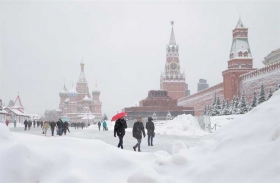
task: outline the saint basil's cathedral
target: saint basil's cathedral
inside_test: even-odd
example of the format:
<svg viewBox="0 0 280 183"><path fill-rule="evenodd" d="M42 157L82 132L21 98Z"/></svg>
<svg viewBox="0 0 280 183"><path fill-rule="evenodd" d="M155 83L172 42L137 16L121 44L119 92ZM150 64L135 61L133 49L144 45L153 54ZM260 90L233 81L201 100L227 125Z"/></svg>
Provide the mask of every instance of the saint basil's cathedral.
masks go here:
<svg viewBox="0 0 280 183"><path fill-rule="evenodd" d="M91 122L93 118L95 122L101 119L102 115L101 111L102 103L99 98L100 94L100 92L97 87L97 83L95 86L94 90L90 94L87 81L85 76L84 67L85 63L84 65L83 60L80 64L81 69L80 74L80 75L76 84L76 88L75 89L72 85L73 89L67 90L65 84L64 85L62 90L59 94L60 100L59 104L59 108L61 111L61 117L65 117L67 118L72 122L80 122L85 121L86 123L89 119Z"/></svg>

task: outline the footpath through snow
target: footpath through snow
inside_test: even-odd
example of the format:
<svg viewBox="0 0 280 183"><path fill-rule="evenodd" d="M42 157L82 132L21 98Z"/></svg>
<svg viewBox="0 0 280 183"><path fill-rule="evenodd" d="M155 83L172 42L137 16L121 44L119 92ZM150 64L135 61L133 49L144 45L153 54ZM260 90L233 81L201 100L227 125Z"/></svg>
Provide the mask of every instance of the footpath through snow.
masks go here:
<svg viewBox="0 0 280 183"><path fill-rule="evenodd" d="M270 100L258 106L248 113L241 116L230 121L219 130L214 133L206 140L199 142L197 146L189 149L181 142L174 142L172 149L173 154L170 155L164 151L159 151L155 153L141 153L122 150L98 140L73 138L69 137L54 138L34 137L33 135L17 133L11 133L4 124L0 124L0 182L45 183L53 182L68 183L100 182L105 183L122 183L126 182L131 183L280 183L280 177L280 90L274 94Z"/></svg>

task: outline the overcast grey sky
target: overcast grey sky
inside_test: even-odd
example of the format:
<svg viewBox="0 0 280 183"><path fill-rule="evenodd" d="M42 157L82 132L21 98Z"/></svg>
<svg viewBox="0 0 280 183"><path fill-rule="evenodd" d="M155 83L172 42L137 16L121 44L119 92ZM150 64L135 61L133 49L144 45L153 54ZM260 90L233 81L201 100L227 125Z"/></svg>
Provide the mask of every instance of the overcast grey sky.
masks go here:
<svg viewBox="0 0 280 183"><path fill-rule="evenodd" d="M110 116L125 107L133 106L147 96L149 90L160 88L160 74L165 64L165 48L168 43L171 30L170 20L175 20L174 30L177 44L179 44L180 63L186 74L186 81L192 94L197 92L197 83L200 78L207 79L210 87L222 81L222 71L227 68L227 63L232 40L232 31L235 27L240 13L244 25L249 28L249 41L254 61L254 67L258 68L263 67L262 61L265 56L275 49L280 47L280 7L279 2L143 2L54 2L47 3L37 2L0 2L1 44L1 73L0 96L6 105L10 99L15 100L18 91L27 113L43 114L46 109L58 109L59 101L59 93L62 89L65 78L67 89L71 89L73 81L75 86L80 72L80 63L83 56L86 77L89 85L90 93L93 89L96 79L101 92L102 110Z"/></svg>

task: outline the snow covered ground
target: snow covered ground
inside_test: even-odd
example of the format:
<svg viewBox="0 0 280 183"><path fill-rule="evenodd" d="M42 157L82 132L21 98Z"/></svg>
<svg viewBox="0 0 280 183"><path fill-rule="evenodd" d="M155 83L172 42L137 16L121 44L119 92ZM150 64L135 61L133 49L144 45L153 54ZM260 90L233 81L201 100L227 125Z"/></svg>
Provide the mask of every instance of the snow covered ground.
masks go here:
<svg viewBox="0 0 280 183"><path fill-rule="evenodd" d="M209 135L209 133L201 129L196 118L189 114L188 115L184 114L176 117L172 120L167 121L165 124L156 128L156 133L159 134L163 134L167 135L172 134L172 135L189 136L202 136Z"/></svg>
<svg viewBox="0 0 280 183"><path fill-rule="evenodd" d="M263 103L247 113L230 121L219 130L209 136L204 140L199 142L196 147L188 148L183 142L175 141L172 147L172 156L164 151L158 151L154 153L141 153L118 149L99 140L86 139L69 137L48 138L21 133L11 133L9 129L4 125L0 123L0 182L34 182L47 183L52 182L66 183L77 182L128 183L280 183L280 178L280 90L268 101Z"/></svg>
<svg viewBox="0 0 280 183"><path fill-rule="evenodd" d="M214 128L216 123L217 126L216 127L216 130L218 130L225 125L229 124L227 123L236 118L242 117L241 116L243 115L225 115L223 116L214 116L210 117L211 121L211 127ZM213 132L215 132L215 129L212 129Z"/></svg>

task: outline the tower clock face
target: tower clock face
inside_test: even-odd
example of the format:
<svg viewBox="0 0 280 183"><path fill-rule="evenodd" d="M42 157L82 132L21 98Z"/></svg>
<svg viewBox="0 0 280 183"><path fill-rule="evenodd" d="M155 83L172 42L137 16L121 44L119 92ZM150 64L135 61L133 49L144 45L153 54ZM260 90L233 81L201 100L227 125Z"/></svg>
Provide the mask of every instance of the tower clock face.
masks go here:
<svg viewBox="0 0 280 183"><path fill-rule="evenodd" d="M179 68L178 67L177 63L172 62L170 65L170 70L175 71Z"/></svg>

